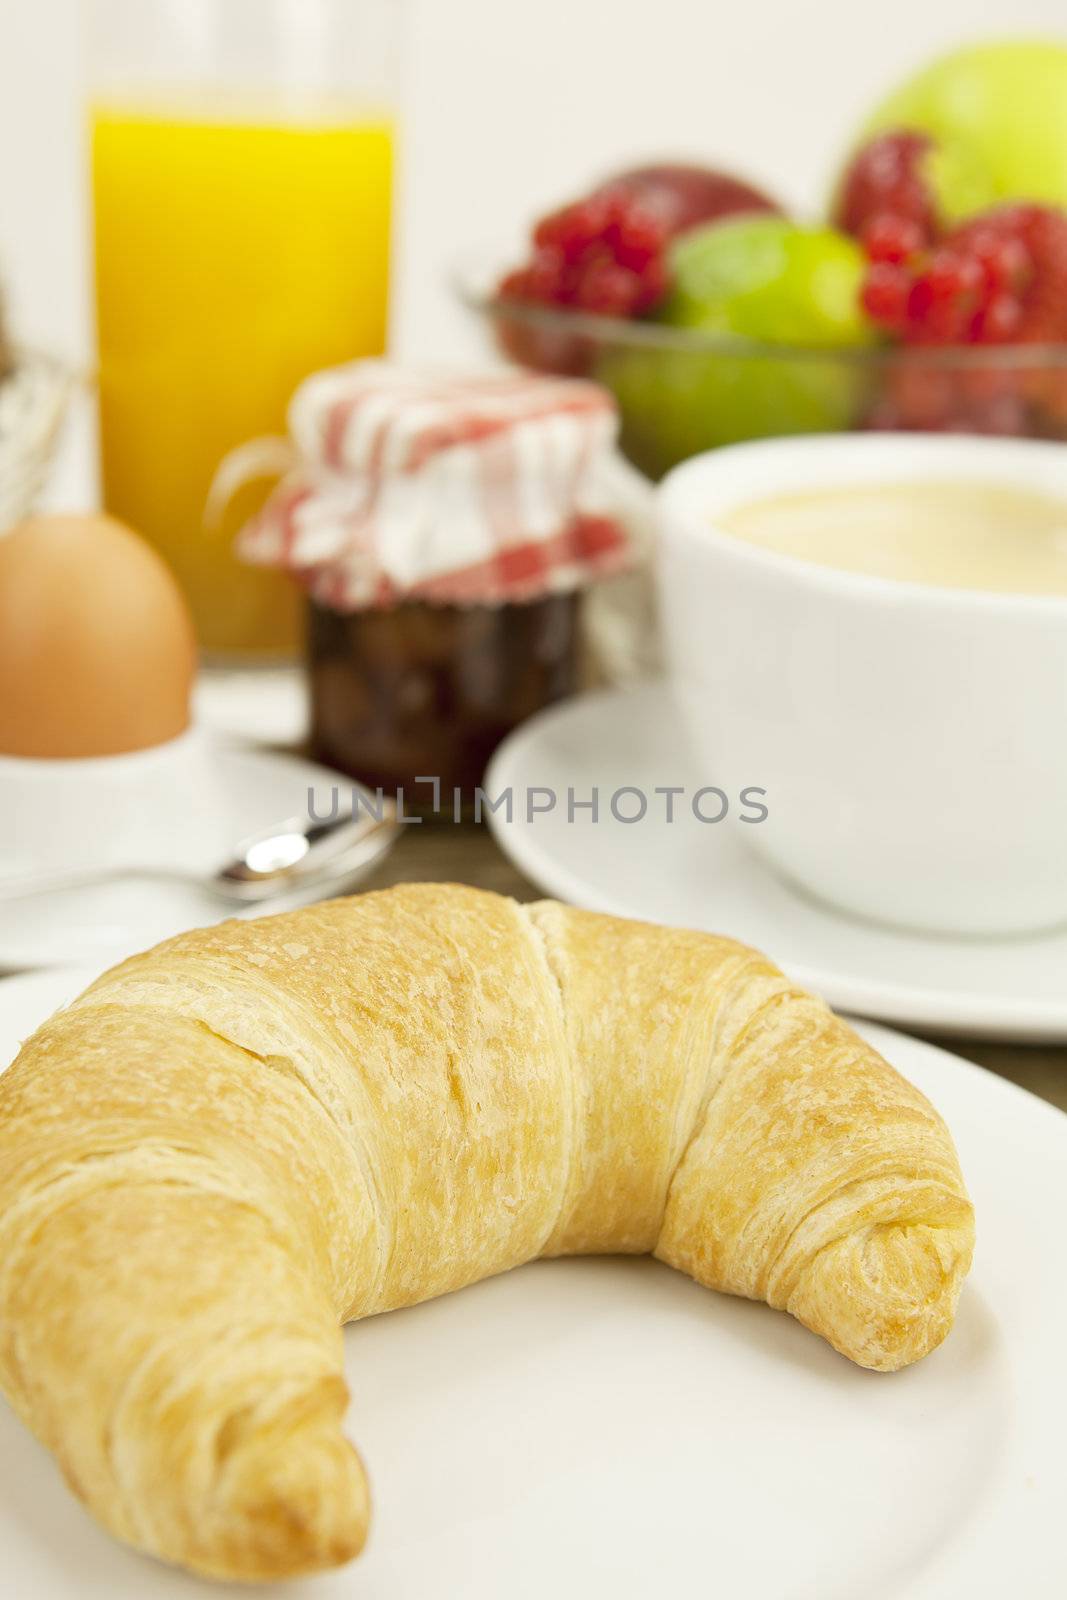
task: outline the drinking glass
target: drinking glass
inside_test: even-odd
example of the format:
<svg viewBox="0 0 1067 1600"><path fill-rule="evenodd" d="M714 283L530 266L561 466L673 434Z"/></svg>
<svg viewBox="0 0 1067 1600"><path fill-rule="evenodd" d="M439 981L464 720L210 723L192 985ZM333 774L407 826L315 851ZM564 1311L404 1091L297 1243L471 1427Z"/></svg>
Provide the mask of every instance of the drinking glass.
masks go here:
<svg viewBox="0 0 1067 1600"><path fill-rule="evenodd" d="M282 433L292 390L311 372L349 359L383 353L387 334L391 204L399 29L398 0L90 0L90 103L102 480L105 508L146 536L172 565L189 598L204 652L230 660L285 658L299 642L299 598L283 576L243 567L232 553L235 532L261 499L265 484L246 485L218 519L206 515L208 492L222 458L249 439Z"/></svg>

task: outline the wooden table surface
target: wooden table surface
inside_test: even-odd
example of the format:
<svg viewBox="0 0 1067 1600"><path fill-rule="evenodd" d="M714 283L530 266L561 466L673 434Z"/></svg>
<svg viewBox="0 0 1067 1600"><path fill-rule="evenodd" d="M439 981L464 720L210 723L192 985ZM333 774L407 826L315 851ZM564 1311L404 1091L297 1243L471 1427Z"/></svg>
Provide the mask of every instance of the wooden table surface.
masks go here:
<svg viewBox="0 0 1067 1600"><path fill-rule="evenodd" d="M512 866L485 827L428 821L408 826L397 847L362 887L372 889L410 881L458 881L505 894L520 900L539 899L541 891ZM1067 1049L989 1044L972 1040L923 1035L952 1052L983 1065L1067 1111Z"/></svg>

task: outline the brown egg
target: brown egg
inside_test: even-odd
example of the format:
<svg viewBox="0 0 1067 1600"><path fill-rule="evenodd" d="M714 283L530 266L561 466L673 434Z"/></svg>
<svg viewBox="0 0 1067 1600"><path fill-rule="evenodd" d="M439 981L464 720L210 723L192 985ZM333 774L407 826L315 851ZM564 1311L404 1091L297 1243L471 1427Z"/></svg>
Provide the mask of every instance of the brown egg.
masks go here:
<svg viewBox="0 0 1067 1600"><path fill-rule="evenodd" d="M139 536L114 519L96 514L36 517L0 536L0 755L53 759L111 755L148 748L176 737L187 727L196 660L195 635L187 605L168 566Z"/></svg>

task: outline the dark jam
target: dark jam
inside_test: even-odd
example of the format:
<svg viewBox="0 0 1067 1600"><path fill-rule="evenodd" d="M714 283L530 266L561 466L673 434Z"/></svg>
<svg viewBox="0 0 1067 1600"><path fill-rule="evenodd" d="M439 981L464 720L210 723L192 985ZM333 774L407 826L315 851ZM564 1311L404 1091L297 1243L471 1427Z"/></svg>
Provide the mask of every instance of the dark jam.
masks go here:
<svg viewBox="0 0 1067 1600"><path fill-rule="evenodd" d="M428 797L411 789L417 778L440 778L443 807L451 809L454 788L461 788L468 808L497 744L522 720L578 688L579 593L546 596L525 604L462 607L412 602L387 610L340 614L311 602L309 628L313 754L373 788L406 789L413 809Z"/></svg>

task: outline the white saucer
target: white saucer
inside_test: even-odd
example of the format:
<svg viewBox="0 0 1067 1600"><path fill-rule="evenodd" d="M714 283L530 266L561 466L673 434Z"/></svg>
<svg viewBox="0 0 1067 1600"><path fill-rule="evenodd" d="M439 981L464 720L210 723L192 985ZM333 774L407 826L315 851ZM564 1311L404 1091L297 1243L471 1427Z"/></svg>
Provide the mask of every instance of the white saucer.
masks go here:
<svg viewBox="0 0 1067 1600"><path fill-rule="evenodd" d="M309 888L252 908L236 908L198 887L145 878L4 902L0 897L0 970L14 971L89 961L102 967L184 929L235 916L258 916L285 909L342 889ZM158 859L179 858L182 868L207 874L220 864L215 840L223 839L236 846L240 840L289 817L303 817L308 813L309 791L314 791L316 815L329 816L334 786L340 788L340 806L347 808L353 787L351 781L326 768L294 756L250 748L210 735L211 816L192 816L181 840L160 840Z"/></svg>
<svg viewBox="0 0 1067 1600"><path fill-rule="evenodd" d="M374 1525L365 1556L340 1571L284 1586L289 1600L425 1600L428 1595L476 1600L630 1600L710 1593L753 1600L997 1600L1008 1594L1055 1600L1067 1592L1063 1507L1067 1486L1062 1427L1067 1391L1061 1334L1067 1318L1067 1275L1055 1269L1067 1199L1067 1117L1012 1085L928 1045L864 1024L869 1039L939 1105L954 1135L978 1218L978 1250L953 1331L939 1351L892 1377L860 1371L782 1313L706 1291L646 1258L545 1261L415 1308L355 1324L345 1335L353 1433L373 1483ZM0 1594L46 1600L177 1600L234 1595L232 1587L199 1582L120 1547L89 1518L63 1483L58 1468L0 1401ZM0 1066L34 1027L96 975L88 969L0 981Z"/></svg>
<svg viewBox="0 0 1067 1600"><path fill-rule="evenodd" d="M1067 933L999 940L936 937L898 932L850 919L808 899L777 877L744 843L747 826L731 815L717 825L701 824L684 803L668 826L660 800L640 823L622 824L611 816L607 805L614 790L629 784L651 795L656 786L680 785L690 794L700 788L667 686L659 683L632 690L603 692L571 700L524 723L499 749L485 783L491 798L511 787L517 799L509 822L502 808L489 817L498 841L520 869L549 894L588 908L665 923L721 931L762 948L803 984L821 993L838 1009L932 1031L1019 1042L1067 1043ZM580 809L569 822L565 794L570 786L579 800L599 788L602 811L596 824ZM554 810L527 818L524 792L537 787L552 789L561 797Z"/></svg>

